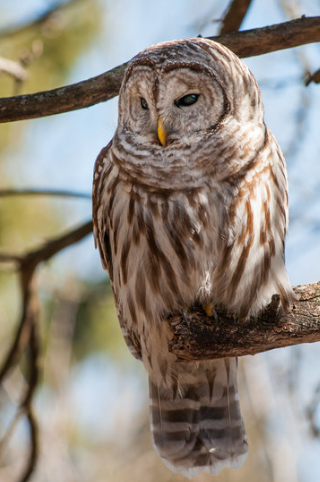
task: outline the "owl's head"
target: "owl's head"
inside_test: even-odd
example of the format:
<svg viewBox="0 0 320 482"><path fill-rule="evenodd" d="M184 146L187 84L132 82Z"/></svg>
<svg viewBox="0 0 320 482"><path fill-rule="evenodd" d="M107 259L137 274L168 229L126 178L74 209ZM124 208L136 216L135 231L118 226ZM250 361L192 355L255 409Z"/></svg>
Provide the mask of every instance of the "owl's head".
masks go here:
<svg viewBox="0 0 320 482"><path fill-rule="evenodd" d="M120 92L119 103L119 117L118 128L132 135L139 144L151 144L160 148L180 144L189 145L213 134L228 121L243 123L263 123L263 110L259 89L253 76L243 62L228 49L217 43L204 39L190 39L161 43L146 49L132 59L126 71Z"/></svg>

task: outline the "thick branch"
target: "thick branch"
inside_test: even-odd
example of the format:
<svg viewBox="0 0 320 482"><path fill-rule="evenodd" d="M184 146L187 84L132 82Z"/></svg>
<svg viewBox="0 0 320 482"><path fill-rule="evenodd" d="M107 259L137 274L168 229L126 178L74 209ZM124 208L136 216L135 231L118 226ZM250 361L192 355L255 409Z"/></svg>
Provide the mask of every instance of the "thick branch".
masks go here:
<svg viewBox="0 0 320 482"><path fill-rule="evenodd" d="M126 63L107 72L93 78L78 83L47 91L43 91L38 93L9 97L0 99L0 123L43 117L75 110L91 106L110 99L118 95L123 75L127 65Z"/></svg>
<svg viewBox="0 0 320 482"><path fill-rule="evenodd" d="M218 313L218 319L208 318L200 308L188 313L186 321L183 316L177 317L170 321L174 337L170 343L170 349L179 359L188 361L195 360L251 355L276 348L304 343L311 343L320 341L320 282L296 287L294 289L300 299L290 311L277 319L272 308L268 310L257 318L246 321L237 321L235 318Z"/></svg>
<svg viewBox="0 0 320 482"><path fill-rule="evenodd" d="M237 33L222 35L218 37L209 37L210 39L218 41L226 46L240 57L249 57L261 55L272 52L292 48L311 43L320 41L320 16L316 17L304 17L283 23L265 27L237 32Z"/></svg>
<svg viewBox="0 0 320 482"><path fill-rule="evenodd" d="M57 114L91 106L100 102L106 101L114 97L118 94L124 72L127 64L123 64L111 70L96 77L71 85L43 92L0 99L0 123L29 119ZM249 57L320 41L320 17L303 18L267 27L233 33L210 38L223 44L232 50L240 57Z"/></svg>

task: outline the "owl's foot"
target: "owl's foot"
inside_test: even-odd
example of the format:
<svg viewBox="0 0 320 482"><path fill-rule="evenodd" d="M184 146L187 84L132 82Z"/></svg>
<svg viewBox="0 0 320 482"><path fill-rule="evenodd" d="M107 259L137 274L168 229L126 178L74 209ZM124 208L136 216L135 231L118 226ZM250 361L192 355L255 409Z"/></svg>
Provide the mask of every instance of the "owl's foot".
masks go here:
<svg viewBox="0 0 320 482"><path fill-rule="evenodd" d="M202 307L206 313L208 317L214 317L215 321L218 321L218 316L213 303L209 302L210 303L202 304Z"/></svg>
<svg viewBox="0 0 320 482"><path fill-rule="evenodd" d="M267 314L276 318L284 312L281 302L281 298L279 294L275 294L271 296L271 301L263 311Z"/></svg>
<svg viewBox="0 0 320 482"><path fill-rule="evenodd" d="M188 319L187 315L188 313L188 309L184 310L183 308L182 312L182 315L185 322L187 323L189 322Z"/></svg>

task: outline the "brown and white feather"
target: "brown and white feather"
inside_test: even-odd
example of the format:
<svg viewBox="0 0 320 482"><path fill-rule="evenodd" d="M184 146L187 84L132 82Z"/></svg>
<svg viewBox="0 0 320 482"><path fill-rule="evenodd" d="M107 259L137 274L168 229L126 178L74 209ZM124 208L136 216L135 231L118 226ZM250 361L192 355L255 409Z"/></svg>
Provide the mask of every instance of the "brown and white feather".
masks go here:
<svg viewBox="0 0 320 482"><path fill-rule="evenodd" d="M243 62L222 45L203 39L193 39L164 43L148 48L133 59L128 68L120 91L118 127L112 140L101 152L95 164L93 199L94 234L104 266L109 272L120 322L126 342L134 355L142 360L149 374L150 384L150 410L154 444L169 467L191 477L204 470L215 474L226 465L237 467L243 460L248 449L238 400L236 376L237 361L233 359L192 363L178 363L169 351L170 331L166 319L171 314L186 310L195 303L208 303L241 317L254 316L268 304L275 293L279 293L284 310L290 305L293 296L284 262L284 242L287 229L288 207L286 168L279 146L263 120L263 109L259 89L253 76ZM177 109L175 100L194 92L200 97L192 109ZM167 145L163 148L157 137L157 121L160 116L167 132ZM141 96L148 103L148 111L141 108Z"/></svg>

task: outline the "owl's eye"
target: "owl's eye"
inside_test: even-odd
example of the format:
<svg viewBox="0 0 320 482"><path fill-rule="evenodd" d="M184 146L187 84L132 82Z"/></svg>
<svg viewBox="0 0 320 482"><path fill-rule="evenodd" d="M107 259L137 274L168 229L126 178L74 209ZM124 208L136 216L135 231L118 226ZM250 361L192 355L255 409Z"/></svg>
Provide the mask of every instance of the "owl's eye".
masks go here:
<svg viewBox="0 0 320 482"><path fill-rule="evenodd" d="M174 103L177 107L183 107L190 106L196 103L198 99L199 95L200 94L188 94L179 99L175 100Z"/></svg>
<svg viewBox="0 0 320 482"><path fill-rule="evenodd" d="M147 101L143 98L142 99L142 96L140 100L142 109L147 110L149 109Z"/></svg>

